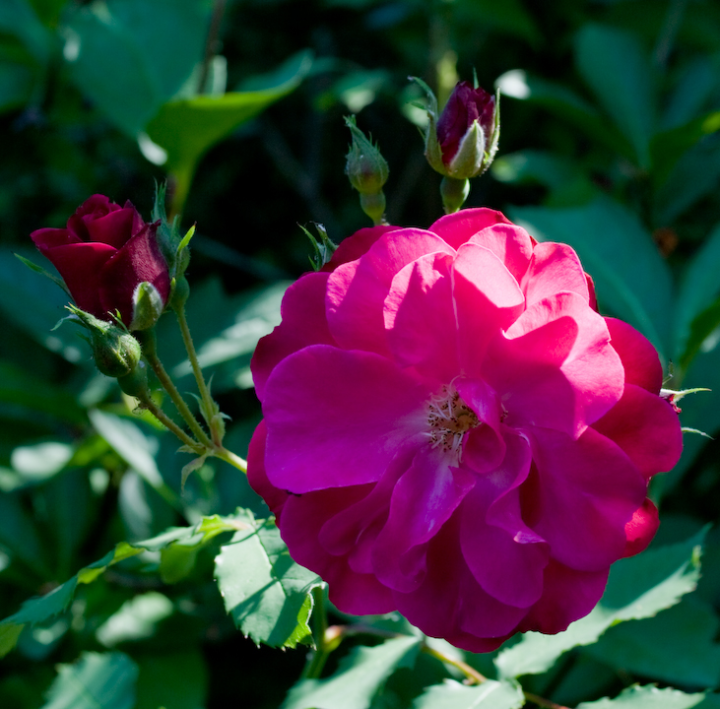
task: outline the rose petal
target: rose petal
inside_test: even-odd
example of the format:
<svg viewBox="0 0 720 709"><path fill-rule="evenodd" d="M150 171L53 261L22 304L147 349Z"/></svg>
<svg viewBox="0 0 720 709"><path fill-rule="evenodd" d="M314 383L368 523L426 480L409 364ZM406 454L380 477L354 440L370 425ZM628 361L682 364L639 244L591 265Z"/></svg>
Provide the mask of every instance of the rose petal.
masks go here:
<svg viewBox="0 0 720 709"><path fill-rule="evenodd" d="M593 428L617 444L630 458L644 476L649 477L659 472L666 472L672 469L679 459L682 452L682 434L675 411L667 401L639 386L628 384L620 401L601 418L593 424Z"/></svg>
<svg viewBox="0 0 720 709"><path fill-rule="evenodd" d="M119 249L125 245L133 235L133 228L137 213L134 208L125 208L110 212L105 216L98 218L90 215L83 218L88 236L88 241L104 243Z"/></svg>
<svg viewBox="0 0 720 709"><path fill-rule="evenodd" d="M386 585L395 590L409 592L416 589L422 582L425 570L425 552L423 545L431 539L449 518L475 483L475 475L462 468L453 467L450 456L441 450L425 446L418 451L411 466L398 481L392 494L388 519L374 545L373 565L378 578Z"/></svg>
<svg viewBox="0 0 720 709"><path fill-rule="evenodd" d="M399 369L391 362L373 353L340 350L326 345L312 345L290 355L277 365L267 381L263 406L268 428L266 463L269 479L275 486L298 494L329 487L363 484L379 480L401 446L417 436L419 446L427 426L426 402L431 392L415 378Z"/></svg>
<svg viewBox="0 0 720 709"><path fill-rule="evenodd" d="M102 267L118 252L115 248L105 244L93 243L75 243L41 250L59 271L77 306L99 318L105 318L107 314L99 296L99 291Z"/></svg>
<svg viewBox="0 0 720 709"><path fill-rule="evenodd" d="M48 254L50 250L56 247L78 243L82 243L80 239L66 229L48 228L44 228L32 232L30 236L38 249L48 258L50 258Z"/></svg>
<svg viewBox="0 0 720 709"><path fill-rule="evenodd" d="M509 224L500 224L484 229L471 237L470 242L488 249L498 257L519 284L521 283L530 261L535 243L531 236L520 226Z"/></svg>
<svg viewBox="0 0 720 709"><path fill-rule="evenodd" d="M589 427L577 441L564 434L549 430L533 431L530 437L535 466L521 491L524 520L550 544L552 556L560 562L577 570L600 571L622 556L626 540L624 527L645 498L647 482L617 445Z"/></svg>
<svg viewBox="0 0 720 709"><path fill-rule="evenodd" d="M258 343L251 362L251 368L257 396L262 402L266 381L275 366L288 355L311 344L335 344L328 328L325 313L325 297L328 275L324 273L307 273L288 288L283 298L281 308L282 322L270 334L262 338Z"/></svg>
<svg viewBox="0 0 720 709"><path fill-rule="evenodd" d="M400 270L394 278L384 305L384 319L388 342L395 362L401 367L415 366L419 372L440 384L451 381L459 370L457 347L457 325L453 303L450 270L452 266L452 257L444 253L435 253L420 257Z"/></svg>
<svg viewBox="0 0 720 709"><path fill-rule="evenodd" d="M436 252L455 253L443 240L431 233L418 229L401 229L384 234L361 259L339 266L329 277L326 301L327 317L331 333L341 347L349 349L362 349L390 355L386 339L383 314L383 303L389 292L393 278L403 267L426 254Z"/></svg>
<svg viewBox="0 0 720 709"><path fill-rule="evenodd" d="M262 420L255 429L249 445L247 463L247 478L252 489L262 497L279 522L282 509L288 497L288 493L284 490L279 489L272 485L268 479L265 468L265 454L267 430L265 420Z"/></svg>
<svg viewBox="0 0 720 709"><path fill-rule="evenodd" d="M386 225L379 225L360 229L352 235L342 240L333 254L329 262L321 268L321 272L331 272L341 265L359 258L366 253L375 242L383 235L388 232L400 229L401 227Z"/></svg>
<svg viewBox="0 0 720 709"><path fill-rule="evenodd" d="M330 600L343 612L358 615L387 613L395 609L395 604L390 590L384 586L371 574L360 574L352 570L345 557L328 554L317 542L317 537L328 516L355 503L368 492L369 486L338 488L309 493L301 496L290 496L284 506L281 527L281 535L295 561L318 574L328 583Z"/></svg>
<svg viewBox="0 0 720 709"><path fill-rule="evenodd" d="M589 293L587 279L576 253L571 247L565 244L548 242L537 244L533 251L533 255L528 268L523 278L522 285L525 294L528 308L533 304L562 291L568 291L577 293L589 304Z"/></svg>
<svg viewBox="0 0 720 709"><path fill-rule="evenodd" d="M544 590L542 598L537 602L520 625L519 631L535 631L552 634L566 630L570 623L588 614L595 606L602 596L607 582L609 568L596 571L579 571L568 567L552 559L545 569L543 584Z"/></svg>
<svg viewBox="0 0 720 709"><path fill-rule="evenodd" d="M629 522L625 525L626 543L623 557L629 557L644 551L650 543L655 535L659 527L659 513L653 502L647 497L642 505L636 510Z"/></svg>
<svg viewBox="0 0 720 709"><path fill-rule="evenodd" d="M638 385L654 394L658 394L662 386L663 378L662 366L655 348L645 337L629 324L617 319L606 317L605 320L610 333L612 346L620 357L624 368L626 383Z"/></svg>
<svg viewBox="0 0 720 709"><path fill-rule="evenodd" d="M442 217L429 227L429 231L435 233L455 250L468 241L471 237L487 227L502 224L511 224L501 212L485 208L476 209L465 209Z"/></svg>

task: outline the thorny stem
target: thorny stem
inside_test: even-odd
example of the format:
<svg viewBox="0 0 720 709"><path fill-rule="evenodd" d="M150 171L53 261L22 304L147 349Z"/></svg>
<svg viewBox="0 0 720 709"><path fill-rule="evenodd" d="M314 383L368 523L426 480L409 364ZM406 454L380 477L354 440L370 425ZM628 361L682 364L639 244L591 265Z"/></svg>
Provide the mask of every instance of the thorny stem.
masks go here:
<svg viewBox="0 0 720 709"><path fill-rule="evenodd" d="M228 450L223 447L213 449L213 454L214 456L223 460L242 472L247 474L247 461Z"/></svg>
<svg viewBox="0 0 720 709"><path fill-rule="evenodd" d="M443 654L426 644L423 644L420 650L444 663L455 667L461 671L469 680L473 680L473 683L480 684L488 679L468 664L460 660L453 659Z"/></svg>
<svg viewBox="0 0 720 709"><path fill-rule="evenodd" d="M210 428L212 439L212 447L222 447L222 438L220 432L213 423L213 419L215 408L215 404L211 396L203 375L194 346L187 321L184 306L180 306L175 309L175 313L179 324L183 340L199 391L201 398L201 411Z"/></svg>
<svg viewBox="0 0 720 709"><path fill-rule="evenodd" d="M150 332L143 340L143 353L161 384L168 394L176 408L199 442L207 448L213 448L212 442L192 413L165 369L157 354L156 347L155 332Z"/></svg>
<svg viewBox="0 0 720 709"><path fill-rule="evenodd" d="M170 431L192 450L200 455L206 453L205 447L192 438L183 430L156 404L152 400L150 396L146 395L139 399L143 408L147 409Z"/></svg>

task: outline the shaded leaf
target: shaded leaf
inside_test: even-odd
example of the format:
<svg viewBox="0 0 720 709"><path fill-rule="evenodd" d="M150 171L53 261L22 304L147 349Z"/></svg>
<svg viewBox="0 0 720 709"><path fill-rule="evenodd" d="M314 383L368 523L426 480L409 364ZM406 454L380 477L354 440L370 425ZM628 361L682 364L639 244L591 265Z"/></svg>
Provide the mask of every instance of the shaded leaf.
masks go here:
<svg viewBox="0 0 720 709"><path fill-rule="evenodd" d="M660 611L677 603L682 596L694 590L699 579L701 546L705 531L686 542L649 551L637 556L620 560L613 565L605 592L597 606L588 616L570 624L567 630L556 635L545 635L534 632L525 633L517 644L500 652L495 662L501 677L516 677L521 675L542 673L551 667L562 654L574 647L593 643L611 626L622 621L652 617Z"/></svg>
<svg viewBox="0 0 720 709"><path fill-rule="evenodd" d="M274 522L270 520L256 521L248 511L237 519L244 523L245 529L237 531L215 560L215 574L227 612L231 614L237 627L256 642L276 647L293 647L312 633L307 623L312 605L307 600L312 589L322 585L321 579L315 574L295 563L291 558Z"/></svg>
<svg viewBox="0 0 720 709"><path fill-rule="evenodd" d="M587 84L593 91L606 112L633 146L637 164L646 169L650 164L650 142L655 126L653 80L651 63L642 46L635 36L617 29L589 23L584 25L576 37L576 62L578 70Z"/></svg>
<svg viewBox="0 0 720 709"><path fill-rule="evenodd" d="M584 650L596 659L618 670L687 687L715 687L720 681L720 646L713 641L720 623L710 607L691 596L681 603L652 618L624 623L610 629L593 645Z"/></svg>
<svg viewBox="0 0 720 709"><path fill-rule="evenodd" d="M48 700L42 709L133 709L135 702L135 688L138 675L137 665L125 654L117 652L105 654L85 652L77 662L71 665L60 665L58 675L48 691Z"/></svg>
<svg viewBox="0 0 720 709"><path fill-rule="evenodd" d="M480 685L469 687L452 680L445 680L442 685L434 685L430 687L419 697L413 703L413 709L518 709L526 702L521 688L515 683L504 681L500 682L488 680Z"/></svg>
<svg viewBox="0 0 720 709"><path fill-rule="evenodd" d="M375 696L395 670L401 667L411 667L419 650L420 639L416 637L401 637L389 640L372 648L362 646L356 647L345 657L341 660L338 670L331 676L326 679L314 680L302 680L293 687L282 705L282 709L311 709L318 707L325 709L367 709Z"/></svg>

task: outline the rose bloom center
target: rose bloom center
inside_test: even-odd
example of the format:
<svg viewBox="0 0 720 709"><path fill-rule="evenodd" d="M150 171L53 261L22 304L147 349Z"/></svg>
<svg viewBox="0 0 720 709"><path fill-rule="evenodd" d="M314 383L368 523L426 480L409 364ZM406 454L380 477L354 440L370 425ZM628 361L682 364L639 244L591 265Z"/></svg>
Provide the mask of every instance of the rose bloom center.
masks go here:
<svg viewBox="0 0 720 709"><path fill-rule="evenodd" d="M459 460L462 454L462 443L464 435L470 430L481 424L478 417L464 402L455 388L451 385L444 385L440 392L431 398L427 403L429 432L427 432L432 448L442 448L443 451L457 454Z"/></svg>

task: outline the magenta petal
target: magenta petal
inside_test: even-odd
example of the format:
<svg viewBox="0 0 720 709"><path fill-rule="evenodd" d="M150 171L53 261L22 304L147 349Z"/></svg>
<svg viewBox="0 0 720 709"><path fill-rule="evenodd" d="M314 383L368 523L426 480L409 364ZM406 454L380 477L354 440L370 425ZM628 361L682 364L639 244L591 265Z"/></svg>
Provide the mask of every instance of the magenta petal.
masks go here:
<svg viewBox="0 0 720 709"><path fill-rule="evenodd" d="M267 478L265 467L265 453L267 430L265 422L263 419L258 425L249 444L247 463L247 478L252 489L263 498L270 509L279 522L282 508L288 497L288 493L273 486Z"/></svg>
<svg viewBox="0 0 720 709"><path fill-rule="evenodd" d="M612 407L622 396L624 378L621 360L609 343L610 337L603 318L589 308L580 296L574 293L561 293L534 304L516 321L503 337L498 337L492 342L484 366L488 382L496 388L509 414L507 423L512 426L529 424L556 429L577 436Z"/></svg>
<svg viewBox="0 0 720 709"><path fill-rule="evenodd" d="M593 424L593 428L616 443L629 457L644 476L649 477L659 472L666 472L672 469L679 459L682 452L682 434L677 415L669 402L637 385L628 384L620 401L601 418Z"/></svg>
<svg viewBox="0 0 720 709"><path fill-rule="evenodd" d="M133 227L136 222L135 218L137 213L133 207L119 209L99 218L89 215L83 218L86 226L89 241L104 243L119 249L133 236Z"/></svg>
<svg viewBox="0 0 720 709"><path fill-rule="evenodd" d="M275 486L298 494L329 487L355 485L378 481L400 448L416 437L421 441L427 425L426 401L431 394L425 386L384 358L373 353L340 350L326 345L312 345L290 355L277 365L267 381L263 406L268 429L266 464L269 479Z"/></svg>
<svg viewBox="0 0 720 709"><path fill-rule="evenodd" d="M328 323L331 333L340 346L347 349L362 349L390 355L386 341L383 314L383 304L395 275L407 264L426 254L436 252L455 253L443 240L431 233L418 229L402 229L385 233L360 260L341 265L331 274L328 283L326 303Z"/></svg>
<svg viewBox="0 0 720 709"><path fill-rule="evenodd" d="M251 368L258 399L263 400L265 383L273 369L279 362L290 354L311 344L335 344L330 334L325 315L325 295L328 277L327 273L307 273L287 289L283 298L281 308L282 322L272 332L259 341L252 359Z"/></svg>
<svg viewBox="0 0 720 709"><path fill-rule="evenodd" d="M472 243L461 246L453 265L453 286L462 371L469 376L480 376L482 372L481 361L488 343L497 332L507 329L524 310L524 296L515 279L495 254L487 248Z"/></svg>
<svg viewBox="0 0 720 709"><path fill-rule="evenodd" d="M407 593L395 591L393 595L398 609L408 620L430 636L444 638L456 645L472 651L490 651L499 645L515 628L524 615L525 610L505 605L488 595L479 585L468 569L457 543L458 523L454 515L430 543L427 554L427 571L423 583L414 591Z"/></svg>
<svg viewBox="0 0 720 709"><path fill-rule="evenodd" d="M43 251L44 255L53 263L63 278L77 306L99 318L106 318L106 311L102 304L98 293L101 269L118 251L114 248L108 245L96 243L74 243L64 246L59 246Z"/></svg>
<svg viewBox="0 0 720 709"><path fill-rule="evenodd" d="M535 631L552 634L564 631L570 623L586 615L592 610L603 595L607 581L609 568L596 571L579 571L568 567L552 559L544 571L544 594L531 610L520 626L521 631Z"/></svg>
<svg viewBox="0 0 720 709"><path fill-rule="evenodd" d="M518 488L527 477L531 461L530 449L527 440L507 430L506 434L507 442L507 455L501 465L494 471L480 477L475 487L463 502L461 518L460 539L463 555L474 577L487 593L504 604L524 608L534 605L542 594L544 568L548 561L548 549L543 539L528 528L522 519Z"/></svg>
<svg viewBox="0 0 720 709"><path fill-rule="evenodd" d="M321 268L322 272L331 272L341 265L357 259L364 255L377 240L387 232L397 230L402 227L387 225L372 226L374 227L363 228L359 230L352 235L342 240L333 254L329 262Z"/></svg>
<svg viewBox="0 0 720 709"><path fill-rule="evenodd" d="M471 237L470 242L488 249L498 257L518 283L521 283L530 262L533 252L533 240L525 230L513 224L500 224L485 229Z"/></svg>
<svg viewBox="0 0 720 709"><path fill-rule="evenodd" d="M387 613L396 609L392 593L371 574L354 573L344 556L334 556L326 552L318 542L318 535L322 526L330 516L362 499L368 490L368 486L346 488L337 488L310 493L300 496L290 496L284 506L281 525L281 535L295 561L318 574L329 584L330 600L343 612L358 615Z"/></svg>
<svg viewBox="0 0 720 709"><path fill-rule="evenodd" d="M164 304L170 295L170 280L167 265L160 251L156 237L156 226L148 226L126 243L104 266L98 278L98 293L103 310L107 313L119 310L124 323L129 326L133 319L133 294L136 287L142 282L150 282L157 290Z"/></svg>
<svg viewBox="0 0 720 709"><path fill-rule="evenodd" d="M388 520L376 541L373 556L373 564L378 578L386 585L398 591L409 592L416 589L422 582L425 570L425 552L423 545L431 539L449 518L475 483L475 475L468 471L451 465L449 455L440 450L425 446L418 451L411 466L394 487Z"/></svg>
<svg viewBox="0 0 720 709"><path fill-rule="evenodd" d="M453 379L459 370L457 350L457 328L452 293L452 282L450 276L452 257L442 252L422 256L402 269L394 278L384 305L384 318L388 342L395 361L401 367L415 366L420 373L433 378L439 383L446 383Z"/></svg>
<svg viewBox="0 0 720 709"><path fill-rule="evenodd" d="M623 557L629 557L644 551L650 543L658 530L659 524L659 513L653 502L648 497L636 511L631 519L625 526L626 544Z"/></svg>
<svg viewBox="0 0 720 709"><path fill-rule="evenodd" d="M620 357L625 371L625 383L638 385L654 394L658 394L662 386L663 378L662 366L654 346L640 333L634 328L623 321L612 318L604 318L611 336L611 344Z"/></svg>
<svg viewBox="0 0 720 709"><path fill-rule="evenodd" d="M533 529L550 543L552 556L562 563L579 570L600 571L622 556L626 540L624 527L645 498L647 482L624 453L613 443L589 427L576 441L564 434L549 430L538 431L531 439L537 477L523 486L523 515Z"/></svg>
<svg viewBox="0 0 720 709"><path fill-rule="evenodd" d="M480 231L488 227L501 224L510 224L506 217L500 212L485 208L478 208L474 209L465 209L442 217L431 225L429 230L439 236L455 250Z"/></svg>
<svg viewBox="0 0 720 709"><path fill-rule="evenodd" d="M586 277L576 253L569 245L548 242L536 244L531 261L523 280L523 289L525 293L528 307L541 300L562 291L568 291L576 293L582 297L587 304L589 300L589 291Z"/></svg>

